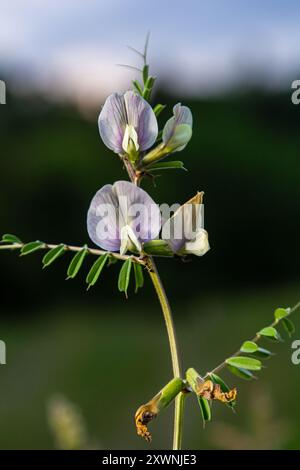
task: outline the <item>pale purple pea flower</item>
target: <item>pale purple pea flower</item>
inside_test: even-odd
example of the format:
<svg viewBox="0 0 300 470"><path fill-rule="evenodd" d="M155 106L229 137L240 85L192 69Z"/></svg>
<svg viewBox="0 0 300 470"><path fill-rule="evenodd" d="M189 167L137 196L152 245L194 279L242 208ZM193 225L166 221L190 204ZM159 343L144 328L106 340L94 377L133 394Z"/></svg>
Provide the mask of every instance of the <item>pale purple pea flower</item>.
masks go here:
<svg viewBox="0 0 300 470"><path fill-rule="evenodd" d="M142 243L149 241L158 237L161 226L161 217L159 208L148 194L142 189L127 181L119 181L111 185L109 184L102 187L96 194L91 202L87 217L87 226L89 235L93 242L100 247L105 250L114 252L118 251L122 254L126 253L128 250L141 252L142 247Z"/></svg>
<svg viewBox="0 0 300 470"><path fill-rule="evenodd" d="M203 227L203 203L202 205L203 193L198 193L194 197L180 207L164 224L162 230L162 237L169 245L173 252L180 255L193 254L197 256L202 256L210 249L207 232Z"/></svg>
<svg viewBox="0 0 300 470"><path fill-rule="evenodd" d="M169 148L171 152L179 151L183 150L191 138L192 136L192 131L193 119L192 114L189 108L178 103L174 106L173 111L174 115L167 122L164 127L163 132L162 139L165 147Z"/></svg>
<svg viewBox="0 0 300 470"><path fill-rule="evenodd" d="M134 145L136 151L143 151L148 149L155 143L158 133L158 126L156 117L150 104L139 95L132 91L127 91L123 94L114 93L107 98L103 107L100 113L98 122L100 135L105 145L116 153L121 154L129 152L131 145Z"/></svg>

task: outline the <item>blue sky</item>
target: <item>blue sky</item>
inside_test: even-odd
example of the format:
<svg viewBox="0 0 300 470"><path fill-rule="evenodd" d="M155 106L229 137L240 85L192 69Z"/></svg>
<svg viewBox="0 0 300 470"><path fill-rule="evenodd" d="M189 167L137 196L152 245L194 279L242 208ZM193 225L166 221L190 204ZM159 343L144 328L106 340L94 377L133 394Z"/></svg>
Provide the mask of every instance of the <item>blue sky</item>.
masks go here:
<svg viewBox="0 0 300 470"><path fill-rule="evenodd" d="M19 86L40 89L52 95L66 96L80 100L93 100L117 89L126 88L128 82L133 76L132 72L116 66L117 63L138 64L138 57L125 48L126 43L141 49L147 30L152 31L149 56L154 72L172 87L185 94L206 93L217 93L242 81L262 82L269 87L290 87L291 80L298 78L300 71L300 2L295 0L172 0L139 0L5 0L1 2L0 27L0 65L13 71Z"/></svg>

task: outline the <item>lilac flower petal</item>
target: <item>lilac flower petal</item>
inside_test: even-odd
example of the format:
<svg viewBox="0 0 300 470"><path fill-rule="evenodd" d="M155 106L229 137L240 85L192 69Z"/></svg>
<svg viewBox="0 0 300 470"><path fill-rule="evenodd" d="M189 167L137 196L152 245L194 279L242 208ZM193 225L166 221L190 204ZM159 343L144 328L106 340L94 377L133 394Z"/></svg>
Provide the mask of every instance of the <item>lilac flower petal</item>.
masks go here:
<svg viewBox="0 0 300 470"><path fill-rule="evenodd" d="M161 226L160 212L159 208L145 191L131 183L127 181L119 181L111 185L106 185L99 190L93 198L88 212L87 221L87 225L89 236L95 244L108 251L120 251L121 243L121 232L125 233L133 234L128 242L136 241L137 249L140 242L148 241L158 236ZM121 246L126 246L126 241Z"/></svg>
<svg viewBox="0 0 300 470"><path fill-rule="evenodd" d="M133 229L139 241L144 242L154 239L158 236L161 226L161 217L159 208L148 194L147 192L131 183L127 181L119 181L114 184L114 190L120 204L119 211L123 218Z"/></svg>
<svg viewBox="0 0 300 470"><path fill-rule="evenodd" d="M184 204L179 207L176 211L165 223L162 230L162 237L169 245L172 251L176 253L185 249L186 244L194 240L199 232L202 228L203 219L202 216L202 205L203 193L199 193Z"/></svg>
<svg viewBox="0 0 300 470"><path fill-rule="evenodd" d="M94 243L101 248L108 251L119 251L120 245L120 235L115 210L118 206L118 201L116 196L113 191L113 186L109 184L102 187L93 198L91 202L87 217L87 227L89 236Z"/></svg>
<svg viewBox="0 0 300 470"><path fill-rule="evenodd" d="M193 119L192 114L190 110L187 106L182 106L181 103L178 103L174 106L173 111L176 122L177 125L182 124L186 124L192 127L193 123Z"/></svg>
<svg viewBox="0 0 300 470"><path fill-rule="evenodd" d="M114 93L107 98L103 107L100 113L98 122L100 135L105 145L116 153L123 153L122 142L126 127L127 121L127 116L124 102L124 98L122 94Z"/></svg>
<svg viewBox="0 0 300 470"><path fill-rule="evenodd" d="M127 122L129 126L132 125L137 132L138 136L138 140L139 146L142 151L146 150L152 146L155 142L158 134L158 126L156 117L152 108L149 103L140 96L132 91L127 91L124 95L124 99L127 115Z"/></svg>

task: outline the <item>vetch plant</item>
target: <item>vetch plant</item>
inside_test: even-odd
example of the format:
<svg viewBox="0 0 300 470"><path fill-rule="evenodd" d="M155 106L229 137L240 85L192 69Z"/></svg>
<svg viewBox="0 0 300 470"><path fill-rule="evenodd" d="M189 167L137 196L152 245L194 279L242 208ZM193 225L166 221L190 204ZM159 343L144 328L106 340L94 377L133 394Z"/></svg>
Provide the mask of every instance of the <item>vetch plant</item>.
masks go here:
<svg viewBox="0 0 300 470"><path fill-rule="evenodd" d="M185 149L192 136L193 120L191 110L180 103L176 104L163 129L158 128L157 117L166 107L162 104L150 105L150 99L155 79L149 72L145 47L142 79L132 81L133 89L122 93L115 93L107 98L99 116L99 131L104 144L118 156L128 175L130 181L118 181L101 187L91 201L87 216L87 232L97 248L59 244L51 244L38 240L25 243L14 235L8 234L2 236L0 249L19 250L22 257L40 251L46 251L41 263L45 269L67 253L74 254L67 269L67 279L74 279L91 255L96 258L87 272L86 281L88 289L96 284L106 266L117 261L121 264L117 288L127 296L131 276L135 281L135 291L143 287L145 273L149 275L157 295L165 321L172 363L173 377L153 398L139 407L135 415L136 433L151 442L151 436L147 425L174 401L175 407L173 442L173 450L181 449L182 443L184 404L187 396L193 396L197 399L204 424L212 419L211 402L216 401L234 411L237 398L237 387L228 386L219 374L226 368L236 377L250 381L262 369L264 360L272 357L272 352L262 344L266 340L277 342L282 340L280 325L290 337L294 331L294 326L289 316L299 307L300 303L291 308L279 308L275 310L273 322L260 330L250 339L243 342L235 353L231 355L209 372L199 373L196 368L190 366L184 374L181 369L173 319L170 305L156 266L155 257L184 258L193 256L200 257L206 254L210 247L203 221L203 192L199 192L173 212L167 215L140 186L144 178L153 178L159 171L184 169L183 161L166 158Z"/></svg>

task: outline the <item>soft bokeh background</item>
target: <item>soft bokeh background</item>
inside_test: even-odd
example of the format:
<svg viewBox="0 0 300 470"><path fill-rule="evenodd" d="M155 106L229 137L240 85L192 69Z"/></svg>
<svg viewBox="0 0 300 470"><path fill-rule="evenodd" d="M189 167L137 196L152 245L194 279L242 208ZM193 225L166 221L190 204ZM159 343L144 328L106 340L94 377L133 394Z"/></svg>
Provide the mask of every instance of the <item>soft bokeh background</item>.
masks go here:
<svg viewBox="0 0 300 470"><path fill-rule="evenodd" d="M0 233L15 233L23 239L82 244L88 241L85 225L86 212L92 195L104 184L126 177L117 157L107 151L98 136L97 117L106 94L129 87L135 72L115 65L119 63L139 65L139 57L124 47L128 44L141 50L147 30L151 30L149 58L158 81L153 101L169 105L161 117L162 125L178 100L192 107L195 122L193 139L181 156L189 172L163 174L155 186L145 181L145 187L157 202L184 202L198 190L205 190L206 227L210 234L211 250L204 258L185 263L175 260L161 260L158 265L173 306L184 368L192 366L204 373L235 351L240 343L270 321L275 307L293 305L300 297L299 136L300 108L291 104L291 82L300 77L299 40L300 5L295 1L185 1L159 1L145 2L113 0L13 1L1 3L0 28L0 78L7 83L7 104L0 107L1 151L0 191L1 203ZM57 444L51 430L55 416L63 416L78 406L85 437L80 444L98 448L149 448L136 434L133 423L134 410L171 378L171 366L163 320L149 281L137 296L131 291L127 302L116 288L119 264L107 269L100 282L90 293L85 291L86 266L74 281L64 282L69 259L67 255L45 271L41 271L41 253L20 260L16 253L1 252L1 302L0 337L7 343L7 365L0 367L0 448L5 449L54 448ZM300 448L300 367L291 364L291 339L272 348L279 354L268 362L257 383L249 384L223 374L239 391L238 412L235 416L219 403L213 407L214 421L203 430L197 403L191 397L187 403L184 444L185 448ZM171 408L152 424L153 448L170 448L172 413ZM52 402L58 393L62 402ZM49 406L53 417L48 423ZM299 332L300 320L294 315Z"/></svg>

